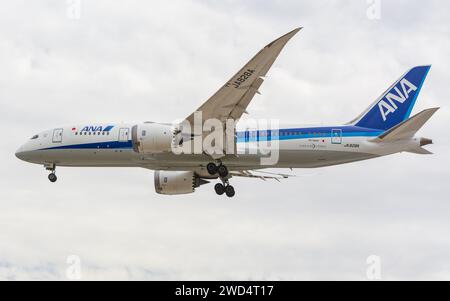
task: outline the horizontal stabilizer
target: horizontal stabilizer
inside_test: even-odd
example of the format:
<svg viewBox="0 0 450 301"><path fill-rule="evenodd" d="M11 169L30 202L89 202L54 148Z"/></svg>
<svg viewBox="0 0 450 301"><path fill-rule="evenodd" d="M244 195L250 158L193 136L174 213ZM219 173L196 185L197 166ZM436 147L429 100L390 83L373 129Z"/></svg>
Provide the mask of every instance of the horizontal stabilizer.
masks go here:
<svg viewBox="0 0 450 301"><path fill-rule="evenodd" d="M386 142L404 139L408 138L413 137L418 130L424 125L439 108L431 108L423 111L395 126L373 140L375 142Z"/></svg>
<svg viewBox="0 0 450 301"><path fill-rule="evenodd" d="M430 155L433 154L433 153L429 151L422 147L418 147L418 148L406 151L408 152L416 154Z"/></svg>

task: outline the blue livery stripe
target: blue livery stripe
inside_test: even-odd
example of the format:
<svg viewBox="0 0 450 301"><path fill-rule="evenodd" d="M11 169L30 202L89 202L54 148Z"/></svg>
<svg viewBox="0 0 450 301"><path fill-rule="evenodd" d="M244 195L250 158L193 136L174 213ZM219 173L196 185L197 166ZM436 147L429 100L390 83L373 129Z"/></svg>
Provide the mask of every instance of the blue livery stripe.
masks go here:
<svg viewBox="0 0 450 301"><path fill-rule="evenodd" d="M383 131L352 126L338 126L334 127L323 127L301 128L295 128L275 130L242 131L237 133L237 142L251 142L264 141L281 140L279 141L288 140L299 139L322 138L332 138L332 130L338 130L342 132L342 137L375 137L381 135Z"/></svg>
<svg viewBox="0 0 450 301"><path fill-rule="evenodd" d="M322 127L300 128L293 128L274 130L242 131L237 133L237 142L244 142L267 141L278 140L282 141L287 140L301 139L318 138L332 138L332 130L338 130L342 132L342 137L375 137L381 135L384 131L353 126L337 126L335 127ZM67 145L63 145L41 149L42 150L69 149L132 149L132 141L130 140L124 142L113 141L105 142L101 142L87 143Z"/></svg>
<svg viewBox="0 0 450 301"><path fill-rule="evenodd" d="M111 129L115 126L110 126L112 125L105 127L106 128L102 131L108 132L112 130Z"/></svg>
<svg viewBox="0 0 450 301"><path fill-rule="evenodd" d="M82 144L64 145L52 147L41 149L42 150L68 149L131 149L132 147L132 141L130 140L126 142L111 141L109 142L104 142L90 143Z"/></svg>

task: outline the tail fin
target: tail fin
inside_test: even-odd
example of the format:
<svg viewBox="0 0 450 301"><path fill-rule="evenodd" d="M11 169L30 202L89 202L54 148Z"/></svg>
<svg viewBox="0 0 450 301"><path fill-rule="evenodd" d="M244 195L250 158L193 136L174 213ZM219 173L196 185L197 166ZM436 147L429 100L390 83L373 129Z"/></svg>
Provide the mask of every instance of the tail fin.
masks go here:
<svg viewBox="0 0 450 301"><path fill-rule="evenodd" d="M424 81L431 67L432 66L418 66L413 68L406 73L398 80L384 93L365 111L355 120L352 122L354 125L363 127L383 130L387 130L408 119L410 115L421 89Z"/></svg>

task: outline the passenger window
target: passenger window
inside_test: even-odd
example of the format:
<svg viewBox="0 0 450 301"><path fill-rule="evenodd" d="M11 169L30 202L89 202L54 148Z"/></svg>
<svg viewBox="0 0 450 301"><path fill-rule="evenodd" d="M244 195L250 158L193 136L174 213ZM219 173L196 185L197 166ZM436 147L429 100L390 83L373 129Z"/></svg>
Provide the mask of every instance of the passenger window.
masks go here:
<svg viewBox="0 0 450 301"><path fill-rule="evenodd" d="M146 136L146 130L142 130L142 136Z"/></svg>

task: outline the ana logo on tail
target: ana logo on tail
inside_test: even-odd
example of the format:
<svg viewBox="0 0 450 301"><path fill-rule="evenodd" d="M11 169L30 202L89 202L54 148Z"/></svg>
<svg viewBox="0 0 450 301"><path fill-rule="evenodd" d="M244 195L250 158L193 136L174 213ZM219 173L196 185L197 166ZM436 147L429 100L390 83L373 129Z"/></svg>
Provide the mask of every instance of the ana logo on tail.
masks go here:
<svg viewBox="0 0 450 301"><path fill-rule="evenodd" d="M405 78L400 81L400 87L402 91L397 86L386 95L386 97L379 102L378 105L383 121L386 121L387 114L393 113L397 110L398 106L395 102L402 104L409 98L409 94L417 90L417 87ZM397 94L393 94L394 90Z"/></svg>

